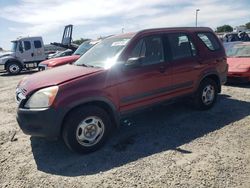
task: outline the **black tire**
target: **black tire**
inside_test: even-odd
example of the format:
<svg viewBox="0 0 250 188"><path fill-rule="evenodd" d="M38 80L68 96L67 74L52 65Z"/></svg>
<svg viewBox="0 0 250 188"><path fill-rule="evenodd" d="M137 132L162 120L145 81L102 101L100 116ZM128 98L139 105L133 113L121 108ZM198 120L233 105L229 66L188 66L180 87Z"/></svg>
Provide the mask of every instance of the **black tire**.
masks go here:
<svg viewBox="0 0 250 188"><path fill-rule="evenodd" d="M12 75L16 75L20 73L22 69L21 65L17 62L11 62L7 64L7 72Z"/></svg>
<svg viewBox="0 0 250 188"><path fill-rule="evenodd" d="M109 136L112 129L112 124L110 118L105 110L97 106L91 106L90 105L86 106L80 107L74 110L68 115L66 120L64 124L62 135L65 143L68 147L70 149L78 153L88 153L96 151L98 149L103 146L108 137ZM100 118L98 119L102 120L97 123L98 125L93 124L93 126L100 126L100 127L104 126L103 133L98 137L99 141L95 143L96 144L89 146L85 146L90 143L87 143L85 139L85 141L80 141L77 135L81 132L80 134L87 137L85 133L85 131L89 131L87 126L85 129L82 129L80 125L83 120L85 124L85 122L93 117L96 118Z"/></svg>
<svg viewBox="0 0 250 188"><path fill-rule="evenodd" d="M199 110L207 110L211 108L215 103L217 99L218 91L218 87L215 81L209 78L207 78L201 82L199 87L195 94L193 99L194 105L195 108ZM205 103L206 99L203 94L207 91L206 88L207 88L210 87L214 89L214 93L213 98L211 98L209 102Z"/></svg>

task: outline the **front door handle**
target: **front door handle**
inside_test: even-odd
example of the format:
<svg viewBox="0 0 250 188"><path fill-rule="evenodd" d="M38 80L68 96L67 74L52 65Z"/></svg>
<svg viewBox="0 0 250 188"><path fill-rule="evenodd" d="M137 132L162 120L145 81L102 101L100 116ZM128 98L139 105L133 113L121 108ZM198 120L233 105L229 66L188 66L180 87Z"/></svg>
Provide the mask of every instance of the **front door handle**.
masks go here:
<svg viewBox="0 0 250 188"><path fill-rule="evenodd" d="M32 58L34 55L34 53L31 53Z"/></svg>

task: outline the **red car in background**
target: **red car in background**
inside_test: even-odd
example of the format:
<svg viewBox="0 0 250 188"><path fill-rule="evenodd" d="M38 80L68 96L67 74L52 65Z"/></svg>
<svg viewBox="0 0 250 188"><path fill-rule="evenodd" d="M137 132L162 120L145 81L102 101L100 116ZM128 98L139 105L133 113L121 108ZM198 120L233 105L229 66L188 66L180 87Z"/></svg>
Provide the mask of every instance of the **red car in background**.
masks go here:
<svg viewBox="0 0 250 188"><path fill-rule="evenodd" d="M236 43L233 45L229 46L226 48L227 58L227 62L229 66L228 75L228 81L231 82L235 82L233 81L240 82L249 82L250 80L250 42L242 42L240 43Z"/></svg>
<svg viewBox="0 0 250 188"><path fill-rule="evenodd" d="M82 43L74 53L70 56L61 57L49 59L50 60L46 60L40 63L38 67L40 71L52 68L63 65L67 64L72 63L79 59L81 55L83 55L85 53L96 44L100 42L100 40L89 40L91 41L86 41Z"/></svg>

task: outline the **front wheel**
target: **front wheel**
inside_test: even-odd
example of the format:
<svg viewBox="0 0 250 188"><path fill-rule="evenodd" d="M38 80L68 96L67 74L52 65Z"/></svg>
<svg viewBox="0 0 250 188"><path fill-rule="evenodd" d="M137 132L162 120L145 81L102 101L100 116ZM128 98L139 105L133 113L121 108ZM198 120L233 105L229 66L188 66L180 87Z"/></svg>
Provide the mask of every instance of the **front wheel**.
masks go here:
<svg viewBox="0 0 250 188"><path fill-rule="evenodd" d="M12 62L8 64L7 67L7 72L12 75L15 75L20 73L22 69L22 68L19 63L16 62Z"/></svg>
<svg viewBox="0 0 250 188"><path fill-rule="evenodd" d="M216 83L214 80L207 78L201 82L199 87L196 93L195 92L194 100L194 104L195 108L201 110L205 110L209 109L213 106L216 101L218 92L218 88Z"/></svg>
<svg viewBox="0 0 250 188"><path fill-rule="evenodd" d="M79 153L87 153L95 151L101 147L105 142L107 140L108 136L111 131L111 121L106 111L96 106L84 106L72 111L69 116L68 116L64 125L63 132L63 138L66 145L72 150Z"/></svg>

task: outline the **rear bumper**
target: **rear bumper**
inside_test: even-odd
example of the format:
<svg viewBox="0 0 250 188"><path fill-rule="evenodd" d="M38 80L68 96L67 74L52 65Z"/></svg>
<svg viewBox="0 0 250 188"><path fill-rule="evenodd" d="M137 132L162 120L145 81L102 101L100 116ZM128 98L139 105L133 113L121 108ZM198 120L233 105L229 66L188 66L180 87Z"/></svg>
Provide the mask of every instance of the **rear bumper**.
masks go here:
<svg viewBox="0 0 250 188"><path fill-rule="evenodd" d="M227 75L226 74L222 74L220 77L221 86L222 85L224 85L227 81Z"/></svg>
<svg viewBox="0 0 250 188"><path fill-rule="evenodd" d="M62 113L54 109L43 109L35 110L25 109L19 108L17 112L17 116L16 118L18 123L20 127L24 133L29 135L41 137L46 137L52 139L58 138L60 135L61 126L63 118L63 117Z"/></svg>

